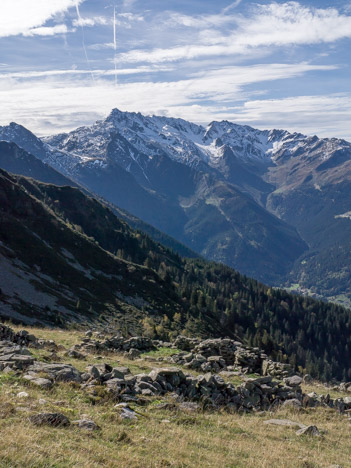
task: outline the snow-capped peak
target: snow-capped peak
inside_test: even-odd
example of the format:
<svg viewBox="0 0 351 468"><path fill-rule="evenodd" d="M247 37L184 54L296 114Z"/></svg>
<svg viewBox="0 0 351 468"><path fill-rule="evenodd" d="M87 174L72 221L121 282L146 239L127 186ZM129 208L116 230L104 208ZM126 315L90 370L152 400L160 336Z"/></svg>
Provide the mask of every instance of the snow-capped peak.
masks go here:
<svg viewBox="0 0 351 468"><path fill-rule="evenodd" d="M166 156L180 163L193 167L209 168L221 170L231 157L251 166L266 164L280 164L281 162L305 152L315 152L319 159L328 159L333 152L350 144L342 140L332 139L320 139L282 130L261 130L227 121L213 121L206 127L182 119L163 116L148 115L132 112L124 112L118 109L113 109L106 119L97 121L94 125L81 127L69 133L39 139L19 125L12 123L6 127L0 127L0 138L9 141L13 141L65 173L71 173L77 164L85 164L97 160L99 166L104 161L113 161L129 171L138 166L139 173L146 174L148 164L158 155ZM318 151L322 145L323 151Z"/></svg>

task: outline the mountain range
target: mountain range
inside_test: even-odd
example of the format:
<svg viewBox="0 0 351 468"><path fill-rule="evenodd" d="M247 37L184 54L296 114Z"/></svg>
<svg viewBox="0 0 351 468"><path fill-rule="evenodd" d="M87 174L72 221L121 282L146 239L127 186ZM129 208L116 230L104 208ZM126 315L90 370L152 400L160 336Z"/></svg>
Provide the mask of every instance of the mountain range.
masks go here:
<svg viewBox="0 0 351 468"><path fill-rule="evenodd" d="M281 130L259 130L225 121L212 123L205 127L179 119L124 112L114 109L108 117L88 127L82 127L69 133L39 138L23 127L15 123L0 128L0 139L14 143L72 182L97 195L123 211L129 213L183 244L206 258L224 263L247 275L272 285L285 287L349 305L351 301L350 275L351 235L351 144L341 139L321 139ZM20 168L14 170L2 163L5 169L26 175Z"/></svg>

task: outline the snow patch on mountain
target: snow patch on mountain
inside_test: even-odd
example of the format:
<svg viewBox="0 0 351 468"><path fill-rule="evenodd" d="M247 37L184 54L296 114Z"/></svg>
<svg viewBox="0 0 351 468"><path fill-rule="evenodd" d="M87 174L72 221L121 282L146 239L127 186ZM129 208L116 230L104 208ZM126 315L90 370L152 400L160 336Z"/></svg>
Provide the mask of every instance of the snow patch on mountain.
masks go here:
<svg viewBox="0 0 351 468"><path fill-rule="evenodd" d="M351 211L345 213L344 214L338 215L335 216L335 219L339 218L350 219L351 221Z"/></svg>

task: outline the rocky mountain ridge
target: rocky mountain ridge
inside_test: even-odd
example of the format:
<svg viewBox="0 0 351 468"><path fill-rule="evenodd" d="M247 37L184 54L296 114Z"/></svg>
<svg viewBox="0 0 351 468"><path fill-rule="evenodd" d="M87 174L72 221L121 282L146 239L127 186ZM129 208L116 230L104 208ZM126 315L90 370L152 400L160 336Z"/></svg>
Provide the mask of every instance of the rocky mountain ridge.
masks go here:
<svg viewBox="0 0 351 468"><path fill-rule="evenodd" d="M347 305L351 304L350 275L350 244L351 225L349 214L351 207L351 143L334 138L321 139L281 130L259 130L225 121L211 123L207 128L179 119L124 112L114 109L106 119L68 133L40 139L34 145L35 135L29 138L28 131L15 124L0 129L0 138L14 140L18 144L85 187L170 235L207 258L223 262L248 275L271 284L288 287Z"/></svg>

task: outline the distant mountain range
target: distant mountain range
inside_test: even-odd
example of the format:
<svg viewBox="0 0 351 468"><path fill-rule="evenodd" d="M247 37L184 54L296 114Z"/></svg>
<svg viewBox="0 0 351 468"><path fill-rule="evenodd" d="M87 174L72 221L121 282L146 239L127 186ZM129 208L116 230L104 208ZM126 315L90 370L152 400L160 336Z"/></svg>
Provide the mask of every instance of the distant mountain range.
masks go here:
<svg viewBox="0 0 351 468"><path fill-rule="evenodd" d="M39 139L24 127L14 123L0 129L0 139L14 143L66 177L184 244L190 249L212 260L223 262L247 275L276 286L282 286L337 301L347 305L351 304L351 143L337 139L320 139L280 130L263 131L227 122L212 122L207 128L179 119L122 112L115 108L106 119L68 133ZM0 167L27 175L19 160L15 170L6 165L2 156Z"/></svg>

